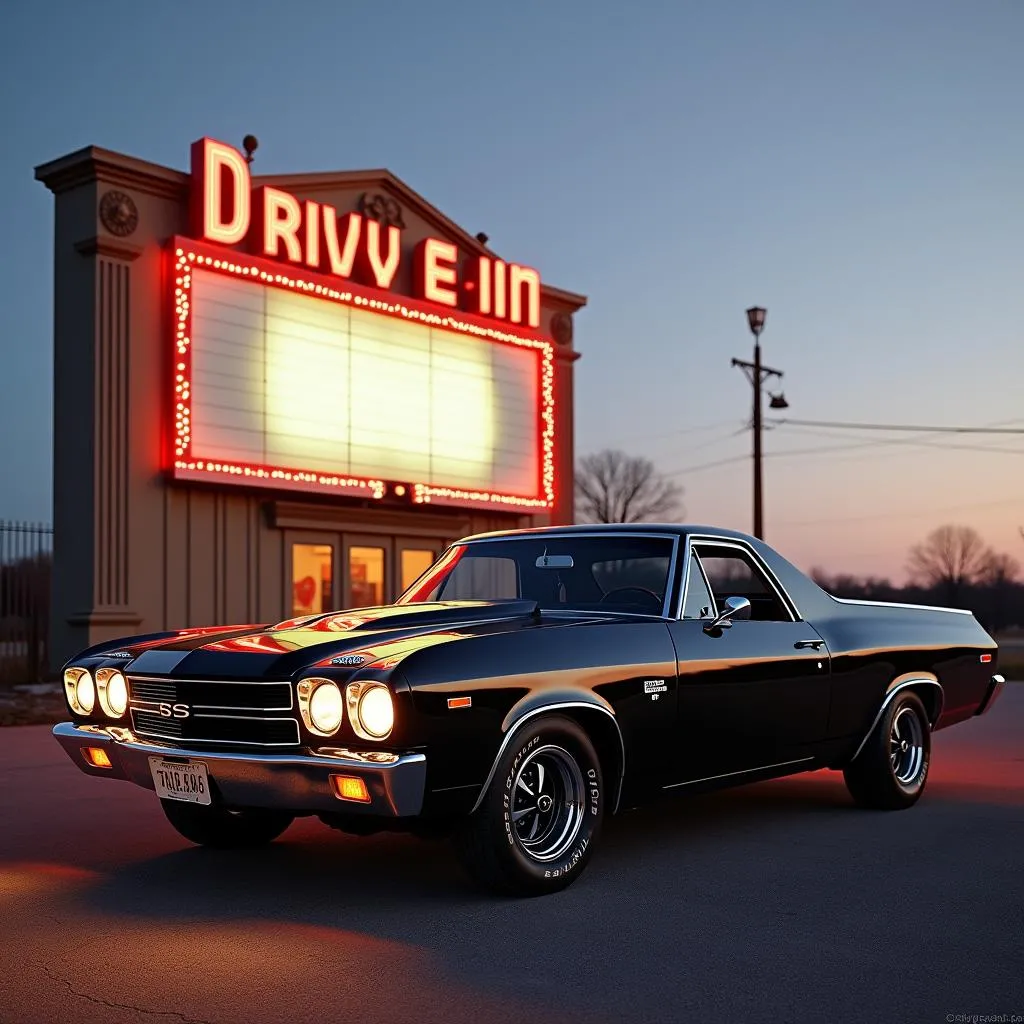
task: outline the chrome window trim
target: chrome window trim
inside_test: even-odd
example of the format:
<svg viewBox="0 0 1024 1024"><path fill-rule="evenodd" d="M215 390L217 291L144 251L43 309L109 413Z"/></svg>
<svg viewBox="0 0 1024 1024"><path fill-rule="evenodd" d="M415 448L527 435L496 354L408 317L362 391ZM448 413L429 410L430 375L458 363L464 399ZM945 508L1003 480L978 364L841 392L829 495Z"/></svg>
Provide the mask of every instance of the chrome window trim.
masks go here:
<svg viewBox="0 0 1024 1024"><path fill-rule="evenodd" d="M938 688L940 698L938 711L930 725L932 729L941 716L944 705L944 691L940 683L936 680L924 677L904 680L888 691L874 719L850 760L852 762L859 756L888 706L897 693L911 686L926 684Z"/></svg>
<svg viewBox="0 0 1024 1024"><path fill-rule="evenodd" d="M690 569L695 561L712 603L712 618L717 610L717 600L698 555L688 547L687 564L684 573L684 579L678 617L682 622L689 589L690 579ZM703 621L698 619L684 621Z"/></svg>
<svg viewBox="0 0 1024 1024"><path fill-rule="evenodd" d="M621 769L617 793L612 813L617 813L622 793L626 761L626 752L623 736L616 716L606 708L594 702L578 701L552 703L527 711L510 725L503 738L484 783L470 813L475 813L483 801L496 772L498 762L516 733L532 716L566 708L580 708L600 711L609 717L615 725L619 740L621 757Z"/></svg>
<svg viewBox="0 0 1024 1024"><path fill-rule="evenodd" d="M937 611L966 615L973 615L972 610L958 608L897 602L887 602L862 599L842 598L827 594L831 599L842 604L870 606L874 607Z"/></svg>
<svg viewBox="0 0 1024 1024"><path fill-rule="evenodd" d="M663 532L646 532L603 530L576 533L554 534L536 533L524 535L504 535L457 542L454 546L470 546L489 543L535 541L546 536L569 540L579 538L614 538L618 539L627 538L668 540L672 542L672 552L669 563L661 618L671 618L671 595L678 558L680 542L680 534Z"/></svg>
<svg viewBox="0 0 1024 1024"><path fill-rule="evenodd" d="M703 546L714 546L735 549L749 556L757 567L762 571L792 621L804 621L796 604L764 560L750 545L743 541L732 538L726 538L705 534L686 534L686 553L691 555L694 542ZM686 586L677 607L675 618L681 620ZM709 584L709 590L715 599L714 593ZM687 564L687 577L690 563L688 559Z"/></svg>

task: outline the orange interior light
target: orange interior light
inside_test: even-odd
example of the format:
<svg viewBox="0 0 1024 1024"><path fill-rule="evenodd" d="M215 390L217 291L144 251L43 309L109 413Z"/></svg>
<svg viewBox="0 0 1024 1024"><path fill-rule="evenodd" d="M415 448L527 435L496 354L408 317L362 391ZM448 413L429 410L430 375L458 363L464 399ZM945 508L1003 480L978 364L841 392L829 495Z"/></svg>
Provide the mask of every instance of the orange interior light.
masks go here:
<svg viewBox="0 0 1024 1024"><path fill-rule="evenodd" d="M332 775L331 780L336 796L341 799L365 803L370 802L370 797L364 780L360 778L340 775Z"/></svg>
<svg viewBox="0 0 1024 1024"><path fill-rule="evenodd" d="M88 763L97 768L112 768L112 763L107 753L103 748L95 747L85 747L83 751L84 756Z"/></svg>

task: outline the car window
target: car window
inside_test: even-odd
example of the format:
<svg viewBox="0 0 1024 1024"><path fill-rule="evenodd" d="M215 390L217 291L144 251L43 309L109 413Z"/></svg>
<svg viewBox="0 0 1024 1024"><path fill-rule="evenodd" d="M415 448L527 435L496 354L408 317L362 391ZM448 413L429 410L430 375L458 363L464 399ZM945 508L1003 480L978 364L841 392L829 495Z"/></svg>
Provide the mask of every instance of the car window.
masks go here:
<svg viewBox="0 0 1024 1024"><path fill-rule="evenodd" d="M691 553L686 592L682 615L683 619L701 619L714 615L714 602L704 578L700 563L696 556Z"/></svg>
<svg viewBox="0 0 1024 1024"><path fill-rule="evenodd" d="M447 601L486 599L491 600L516 599L519 595L517 564L512 557L476 557L459 560L440 589L437 599Z"/></svg>
<svg viewBox="0 0 1024 1024"><path fill-rule="evenodd" d="M605 598L617 591L629 591L635 601L638 596L636 591L644 592L638 597L642 600L646 594L657 598L657 607L653 613L660 612L670 559L668 555L660 556L633 558L592 562L591 569L593 578L600 588Z"/></svg>
<svg viewBox="0 0 1024 1024"><path fill-rule="evenodd" d="M675 538L611 532L598 535L552 534L528 535L462 544L449 549L436 565L399 598L398 604L442 600L504 600L517 598L536 601L541 608L609 611L620 613L661 615L670 585L670 569L674 564Z"/></svg>
<svg viewBox="0 0 1024 1024"><path fill-rule="evenodd" d="M744 596L751 602L751 619L763 621L792 621L791 615L762 570L756 565L751 556L740 549L710 545L694 544L694 550L698 553L712 591L720 607L729 596Z"/></svg>

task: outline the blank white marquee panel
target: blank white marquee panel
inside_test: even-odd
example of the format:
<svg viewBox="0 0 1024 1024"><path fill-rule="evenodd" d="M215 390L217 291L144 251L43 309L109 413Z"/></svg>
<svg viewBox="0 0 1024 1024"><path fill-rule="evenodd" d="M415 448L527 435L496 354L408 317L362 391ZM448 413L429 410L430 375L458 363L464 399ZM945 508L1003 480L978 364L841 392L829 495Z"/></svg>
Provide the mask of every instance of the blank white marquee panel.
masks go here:
<svg viewBox="0 0 1024 1024"><path fill-rule="evenodd" d="M537 350L493 342L197 268L192 271L191 307L192 395L192 457L237 462L529 496L540 492L540 359Z"/></svg>

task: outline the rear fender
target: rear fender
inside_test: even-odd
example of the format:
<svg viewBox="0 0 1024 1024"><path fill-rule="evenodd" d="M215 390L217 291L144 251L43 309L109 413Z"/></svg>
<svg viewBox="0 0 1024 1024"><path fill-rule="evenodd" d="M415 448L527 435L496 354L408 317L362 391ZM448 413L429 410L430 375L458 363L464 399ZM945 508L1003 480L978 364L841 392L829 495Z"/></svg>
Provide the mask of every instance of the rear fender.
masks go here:
<svg viewBox="0 0 1024 1024"><path fill-rule="evenodd" d="M880 706L870 726L865 733L850 760L855 760L859 755L884 714L886 709L898 693L908 690L917 694L921 699L929 719L930 725L933 729L941 716L944 699L944 692L937 678L932 673L916 672L903 674L892 681L887 689Z"/></svg>

